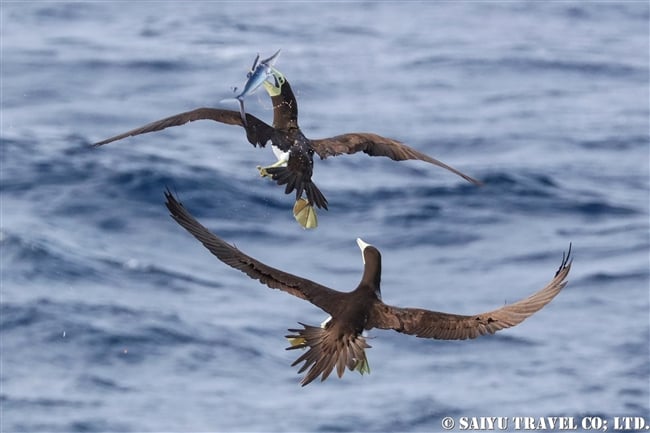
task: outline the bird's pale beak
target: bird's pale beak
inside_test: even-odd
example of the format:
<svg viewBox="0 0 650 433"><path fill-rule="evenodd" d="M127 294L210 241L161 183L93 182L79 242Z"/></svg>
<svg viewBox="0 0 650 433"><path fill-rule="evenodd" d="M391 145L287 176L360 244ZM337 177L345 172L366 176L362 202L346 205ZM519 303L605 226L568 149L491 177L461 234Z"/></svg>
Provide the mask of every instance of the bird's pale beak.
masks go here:
<svg viewBox="0 0 650 433"><path fill-rule="evenodd" d="M285 76L278 70L274 67L270 66L272 78L273 76L274 84L266 80L263 83L264 86L268 94L272 97L280 95L282 86L286 81Z"/></svg>
<svg viewBox="0 0 650 433"><path fill-rule="evenodd" d="M367 243L362 240L363 239L357 238L356 241L358 245L362 252L364 251L366 247L370 246L371 245Z"/></svg>

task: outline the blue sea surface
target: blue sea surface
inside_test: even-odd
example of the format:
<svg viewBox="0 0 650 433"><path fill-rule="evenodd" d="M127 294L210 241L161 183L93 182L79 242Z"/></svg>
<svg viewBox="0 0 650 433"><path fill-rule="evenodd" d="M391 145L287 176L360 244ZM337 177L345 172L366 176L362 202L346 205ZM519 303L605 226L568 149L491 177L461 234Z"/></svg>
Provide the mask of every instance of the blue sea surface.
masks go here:
<svg viewBox="0 0 650 433"><path fill-rule="evenodd" d="M83 2L1 2L1 182L0 431L166 431L336 431L439 431L444 416L540 416L600 417L612 424L614 416L642 416L650 423L650 181L649 36L650 7L647 1L463 2ZM162 193L168 186L209 230L265 263L343 291L355 289L363 268L355 237L377 246L383 255L382 293L385 303L463 314L483 313L527 296L550 282L571 242L574 260L567 287L548 305L519 326L468 342L428 340L381 330L369 331L369 376L351 372L303 387L284 336L299 321L317 326L327 315L309 303L264 286L220 262L169 217ZM314 179L329 201L330 211L319 211L319 229L301 230L291 215L294 197L258 173L255 167L276 161L270 148L254 149L242 129L206 120L93 148L89 144L157 119L202 106L237 109L236 103L219 103L241 85L256 53L267 56L282 48L276 65L290 81L299 103L301 128L308 137L321 138L356 131L372 132L399 140L485 182L481 189L440 168L418 161L399 162L358 154L315 161ZM270 98L260 90L246 100L246 110L268 122L273 119Z"/></svg>

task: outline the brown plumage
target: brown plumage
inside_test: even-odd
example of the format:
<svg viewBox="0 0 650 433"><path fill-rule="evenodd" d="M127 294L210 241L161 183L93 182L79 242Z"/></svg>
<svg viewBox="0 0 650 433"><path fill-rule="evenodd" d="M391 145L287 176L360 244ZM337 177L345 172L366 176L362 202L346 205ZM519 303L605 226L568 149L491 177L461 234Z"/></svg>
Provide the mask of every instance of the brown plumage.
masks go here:
<svg viewBox="0 0 650 433"><path fill-rule="evenodd" d="M265 86L272 99L274 110L273 127L251 115L246 113L247 125L243 122L240 114L236 111L211 108L201 108L165 118L96 143L93 146L99 146L128 137L156 131L198 120L211 120L231 125L237 125L245 127L248 141L255 146L264 147L270 139L272 145L284 152L289 152L288 161L282 166L272 166L259 171L264 175L268 175L280 185L285 185L285 193L288 194L295 190L297 200L305 193L310 206L327 209L327 200L312 180L314 152L322 159L332 156L362 152L372 156L384 156L396 161L413 160L420 160L446 169L474 184L481 186L481 182L440 161L414 149L396 140L369 133L349 133L329 138L310 140L302 132L298 124L298 108L296 99L289 83L279 71L274 69L275 85L266 82Z"/></svg>
<svg viewBox="0 0 650 433"><path fill-rule="evenodd" d="M199 223L173 196L170 192L166 192L166 204L173 218L199 241L214 255L226 264L241 271L271 288L282 290L310 302L329 314L331 318L321 327L303 325L304 329L289 329L293 334L286 336L297 343L288 349L303 348L308 349L292 365L305 362L298 372L308 371L302 382L303 387L319 376L324 381L335 367L340 378L346 367L351 370L368 368L364 349L369 347L361 333L372 328L391 329L403 333L428 338L461 340L494 333L500 330L517 325L550 302L566 284L566 279L571 267L570 250L563 258L561 264L554 277L544 288L524 299L489 312L473 315L459 315L414 308L395 307L382 302L380 289L381 271L381 256L378 249L358 239L364 263L363 275L357 288L350 292L341 292L266 265L225 242Z"/></svg>
<svg viewBox="0 0 650 433"><path fill-rule="evenodd" d="M96 147L129 137L162 130L174 126L180 126L192 121L201 120L211 120L230 125L235 125L244 126L240 113L236 111L230 110L204 107L173 115L167 118L161 119L93 144ZM255 146L259 146L264 147L268 140L271 139L273 128L253 115L246 114L247 124L246 131L249 142Z"/></svg>

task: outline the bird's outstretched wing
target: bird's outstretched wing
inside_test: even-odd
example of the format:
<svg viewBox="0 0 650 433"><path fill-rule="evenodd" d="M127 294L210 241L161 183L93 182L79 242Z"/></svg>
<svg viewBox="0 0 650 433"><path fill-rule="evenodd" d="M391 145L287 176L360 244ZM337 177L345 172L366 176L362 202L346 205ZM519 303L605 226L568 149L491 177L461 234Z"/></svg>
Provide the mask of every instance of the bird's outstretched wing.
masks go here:
<svg viewBox="0 0 650 433"><path fill-rule="evenodd" d="M551 282L545 287L527 298L492 311L472 316L458 315L413 308L403 308L395 307L381 303L377 303L370 316L370 322L367 326L383 329L393 329L402 333L414 335L418 337L451 340L462 340L488 334L492 334L500 330L517 325L549 303L562 289L566 284L565 280L571 268L570 247L569 252L563 258L562 264Z"/></svg>
<svg viewBox="0 0 650 433"><path fill-rule="evenodd" d="M314 151L323 159L332 156L343 154L352 154L361 151L371 156L384 156L392 159L396 161L411 160L421 160L446 169L454 173L472 183L478 185L483 183L469 176L446 164L414 149L398 141L371 133L349 133L329 138L311 140Z"/></svg>
<svg viewBox="0 0 650 433"><path fill-rule="evenodd" d="M247 126L244 126L240 113L236 111L212 108L199 108L187 112L181 113L159 120L155 121L143 126L112 137L94 144L94 146L99 146L128 137L161 130L169 127L178 126L197 120L211 120L231 125L238 125L246 128L247 135L249 142L255 146L259 145L263 147L270 138L273 132L273 128L253 115L246 114Z"/></svg>
<svg viewBox="0 0 650 433"><path fill-rule="evenodd" d="M287 273L266 265L240 251L235 247L227 243L212 233L197 221L170 192L166 190L165 194L167 207L171 213L172 218L198 240L214 255L226 264L245 273L250 277L257 280L271 288L281 290L308 301L330 314L337 304L342 293L306 279Z"/></svg>

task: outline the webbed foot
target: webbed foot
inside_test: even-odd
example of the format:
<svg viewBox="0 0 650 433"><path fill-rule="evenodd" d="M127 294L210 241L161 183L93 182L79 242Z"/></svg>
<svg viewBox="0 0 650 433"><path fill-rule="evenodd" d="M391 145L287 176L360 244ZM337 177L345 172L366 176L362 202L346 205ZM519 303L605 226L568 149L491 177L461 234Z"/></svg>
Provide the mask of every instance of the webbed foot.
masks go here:
<svg viewBox="0 0 650 433"><path fill-rule="evenodd" d="M272 176L268 173L267 169L274 168L282 166L286 164L287 163L287 159L285 158L281 158L273 164L265 167L260 166L256 166L259 172L261 177L265 177Z"/></svg>
<svg viewBox="0 0 650 433"><path fill-rule="evenodd" d="M257 170L258 170L261 177L268 177L269 175L268 171L267 173L267 168L269 167L263 167L258 165L257 167L256 165Z"/></svg>
<svg viewBox="0 0 650 433"><path fill-rule="evenodd" d="M308 229L316 228L318 224L317 215L315 210L313 206L304 198L299 198L296 202L293 208L293 215L296 220L303 228Z"/></svg>
<svg viewBox="0 0 650 433"><path fill-rule="evenodd" d="M359 372L361 375L370 373L370 369L369 364L367 358L363 357L365 358L361 360L357 360L357 363L354 369L354 370Z"/></svg>
<svg viewBox="0 0 650 433"><path fill-rule="evenodd" d="M306 339L303 337L286 337L289 342L291 345L291 347L294 347L303 345L306 343Z"/></svg>

